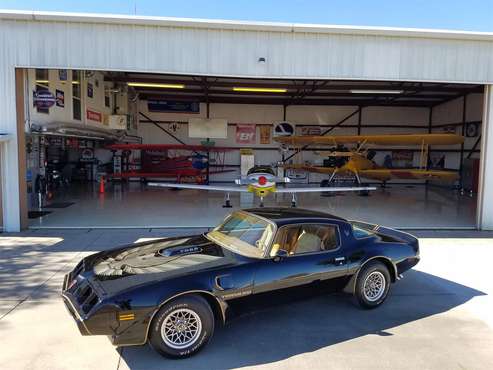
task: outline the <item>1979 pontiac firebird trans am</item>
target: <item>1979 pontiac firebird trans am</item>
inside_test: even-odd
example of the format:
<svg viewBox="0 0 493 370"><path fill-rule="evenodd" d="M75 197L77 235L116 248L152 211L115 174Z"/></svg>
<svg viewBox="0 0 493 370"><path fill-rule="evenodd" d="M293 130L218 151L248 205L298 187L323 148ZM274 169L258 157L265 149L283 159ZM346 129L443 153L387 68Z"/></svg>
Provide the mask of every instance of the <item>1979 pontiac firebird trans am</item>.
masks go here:
<svg viewBox="0 0 493 370"><path fill-rule="evenodd" d="M374 308L382 304L388 295L391 284L419 261L419 248L417 239L406 233L375 225L347 220L321 212L291 208L259 208L234 212L212 231L201 235L169 238L140 243L105 251L86 257L65 277L62 296L82 335L108 335L115 346L140 345L147 342L163 356L178 358L194 355L211 340L216 322L223 323L236 306L253 307L247 303L277 301L275 297L295 291L312 291L314 287L341 289L354 295L354 299L362 308Z"/></svg>

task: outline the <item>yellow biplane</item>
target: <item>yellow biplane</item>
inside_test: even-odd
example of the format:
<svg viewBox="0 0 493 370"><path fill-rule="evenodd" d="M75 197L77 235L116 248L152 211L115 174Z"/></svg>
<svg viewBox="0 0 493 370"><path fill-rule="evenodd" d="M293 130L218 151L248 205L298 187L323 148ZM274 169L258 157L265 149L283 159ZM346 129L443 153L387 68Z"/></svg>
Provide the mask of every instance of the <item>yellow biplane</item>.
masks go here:
<svg viewBox="0 0 493 370"><path fill-rule="evenodd" d="M328 184L332 182L336 174L353 174L357 182L361 183L361 178L365 178L385 182L392 178L407 179L434 179L452 182L458 179L458 172L428 168L428 155L429 145L455 145L464 143L464 137L456 134L387 134L383 135L353 135L331 136L287 136L275 138L275 140L286 146L299 150L304 146L313 145L330 145L336 147L348 144L355 144L356 148L348 151L335 150L328 156L349 158L342 165L334 167L327 167L297 164L283 165L284 168L331 175ZM368 155L368 148L371 145L421 146L419 168L390 168L378 166Z"/></svg>

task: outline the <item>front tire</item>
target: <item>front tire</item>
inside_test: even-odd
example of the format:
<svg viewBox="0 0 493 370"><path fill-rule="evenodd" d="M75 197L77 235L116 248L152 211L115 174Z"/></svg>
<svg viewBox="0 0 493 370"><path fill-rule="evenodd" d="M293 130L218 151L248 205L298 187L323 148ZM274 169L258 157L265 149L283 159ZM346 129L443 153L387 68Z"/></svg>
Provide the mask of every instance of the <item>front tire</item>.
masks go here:
<svg viewBox="0 0 493 370"><path fill-rule="evenodd" d="M391 280L388 268L381 262L376 261L374 262L370 262L363 266L358 275L356 282L354 295L359 306L366 309L372 309L381 305L387 297L390 289Z"/></svg>
<svg viewBox="0 0 493 370"><path fill-rule="evenodd" d="M178 298L167 303L161 308L152 321L149 342L152 347L163 356L171 358L183 358L191 356L200 351L208 342L213 335L214 327L214 316L210 306L205 299L197 295L191 295Z"/></svg>

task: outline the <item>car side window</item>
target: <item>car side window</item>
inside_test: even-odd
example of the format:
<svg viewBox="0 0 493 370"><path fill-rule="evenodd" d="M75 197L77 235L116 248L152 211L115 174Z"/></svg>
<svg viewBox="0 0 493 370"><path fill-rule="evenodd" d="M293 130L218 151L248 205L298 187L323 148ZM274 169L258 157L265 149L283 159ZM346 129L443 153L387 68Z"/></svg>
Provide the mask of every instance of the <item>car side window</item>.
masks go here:
<svg viewBox="0 0 493 370"><path fill-rule="evenodd" d="M276 238L277 249L283 249L290 255L301 255L299 254L327 251L337 249L339 245L339 240L337 226L333 225L321 224L316 225L310 224L301 224L299 225L287 226L280 230L281 235Z"/></svg>

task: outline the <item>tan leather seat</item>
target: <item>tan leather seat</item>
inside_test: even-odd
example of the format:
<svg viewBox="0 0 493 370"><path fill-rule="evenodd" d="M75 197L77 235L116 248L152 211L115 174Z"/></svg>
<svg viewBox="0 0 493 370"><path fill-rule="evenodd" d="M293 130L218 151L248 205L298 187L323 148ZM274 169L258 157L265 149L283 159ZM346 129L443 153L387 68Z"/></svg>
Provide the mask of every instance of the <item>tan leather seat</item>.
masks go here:
<svg viewBox="0 0 493 370"><path fill-rule="evenodd" d="M293 250L295 254L307 253L312 252L317 252L321 250L321 245L322 241L320 237L314 234L303 231L301 235L298 237L297 241Z"/></svg>

